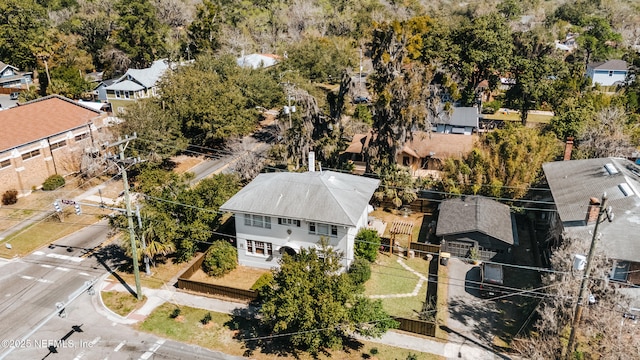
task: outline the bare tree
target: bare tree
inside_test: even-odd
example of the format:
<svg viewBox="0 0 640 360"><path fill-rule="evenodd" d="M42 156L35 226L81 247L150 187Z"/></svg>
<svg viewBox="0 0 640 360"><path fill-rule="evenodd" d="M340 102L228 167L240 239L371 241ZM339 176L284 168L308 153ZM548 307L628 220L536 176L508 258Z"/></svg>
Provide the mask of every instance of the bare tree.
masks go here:
<svg viewBox="0 0 640 360"><path fill-rule="evenodd" d="M579 136L578 150L589 158L614 157L624 157L629 155L633 152L635 148L631 143L630 137L626 132L627 116L623 108L612 106L603 109L598 112L594 121L590 122Z"/></svg>
<svg viewBox="0 0 640 360"><path fill-rule="evenodd" d="M538 307L538 319L535 324L535 329L528 336L514 340L514 348L527 358L536 359L549 359L560 358L566 343L583 273L573 270L573 258L575 254L587 254L589 241L585 239L577 239L565 238L562 246L555 250L551 258L551 265L555 272L543 276L543 288L547 294ZM623 314L629 309L629 300L617 290L615 286L608 281L611 269L611 262L601 251L597 251L593 259L592 270L589 286L590 299L578 326L578 351L584 354L590 354L593 359L635 359L640 350L640 340L637 329L624 322Z"/></svg>

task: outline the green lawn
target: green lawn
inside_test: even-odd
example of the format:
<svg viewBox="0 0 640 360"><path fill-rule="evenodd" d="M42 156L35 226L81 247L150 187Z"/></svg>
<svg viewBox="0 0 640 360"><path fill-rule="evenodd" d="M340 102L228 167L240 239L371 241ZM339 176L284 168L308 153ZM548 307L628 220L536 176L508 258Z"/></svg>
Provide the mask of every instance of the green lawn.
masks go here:
<svg viewBox="0 0 640 360"><path fill-rule="evenodd" d="M24 256L41 247L81 229L92 223L96 222L96 217L92 215L81 215L79 216L73 215L73 219L68 217L62 222L58 221L56 217L50 217L45 220L36 223L11 235L2 241L3 246L0 247L0 257L9 258L17 256ZM11 249L7 248L4 244L11 244Z"/></svg>
<svg viewBox="0 0 640 360"><path fill-rule="evenodd" d="M372 274L371 278L365 285L365 295L378 295L405 294L410 293L414 290L420 279L414 274L403 267L397 262L398 255L379 254L375 264L372 265ZM425 281L419 291L417 296L394 298L388 298L382 299L385 310L390 314L395 316L410 317L415 317L417 312L421 311L426 297L427 284ZM404 259L404 263L414 270L423 275L428 277L429 262L420 258Z"/></svg>
<svg viewBox="0 0 640 360"><path fill-rule="evenodd" d="M181 342L194 344L214 350L222 351L230 355L241 356L245 355L246 348L243 341L235 338L239 331L231 329L237 324L231 315L213 312L180 305L180 316L171 319L171 314L178 307L173 304L165 303L152 312L143 323L138 325L138 329ZM443 359L439 356L363 341L361 346L343 351L333 350L326 354L319 354L316 358L303 353L296 357L301 360L322 359L333 359L355 360L371 358L386 359L405 359L411 354L416 355L415 359L424 360ZM259 349L250 353L250 358L259 360L266 359L270 360L283 359L282 355L261 353ZM203 325L201 321L207 313L211 313L211 320L207 325ZM244 324L240 324L240 328L245 328Z"/></svg>
<svg viewBox="0 0 640 360"><path fill-rule="evenodd" d="M116 291L104 291L100 293L103 301L106 307L117 314L121 316L125 317L131 313L131 312L140 307L146 302L146 296L143 296L142 300L138 302L137 298L128 292Z"/></svg>
<svg viewBox="0 0 640 360"><path fill-rule="evenodd" d="M520 121L520 114L516 112L511 112L508 114L501 112L497 112L494 114L486 114L482 115L484 119L492 120L515 121ZM536 123L549 123L553 116L549 115L539 114L529 114L527 118L527 122Z"/></svg>

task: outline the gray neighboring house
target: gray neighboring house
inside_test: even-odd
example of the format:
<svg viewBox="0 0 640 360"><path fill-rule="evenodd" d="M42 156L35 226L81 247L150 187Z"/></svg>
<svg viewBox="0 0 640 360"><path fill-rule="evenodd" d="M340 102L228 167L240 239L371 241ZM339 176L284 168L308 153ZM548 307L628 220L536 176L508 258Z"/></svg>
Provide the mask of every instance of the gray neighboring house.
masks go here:
<svg viewBox="0 0 640 360"><path fill-rule="evenodd" d="M597 245L613 262L611 276L614 280L640 285L640 167L626 158L607 158L561 161L542 164L543 168L557 211L550 217L550 223L559 235L563 231L572 238L590 242L595 225L595 217L593 211L597 212L603 193L607 193L608 203L614 214L613 222L605 221L599 225L598 232L602 235Z"/></svg>
<svg viewBox="0 0 640 360"><path fill-rule="evenodd" d="M268 269L280 266L279 261L284 253L293 254L297 253L303 248L320 248L320 238L328 239L328 245L344 254L344 268L348 267L354 259L354 240L358 231L367 226L369 202L379 184L378 180L330 171L296 173L282 172L261 174L220 207L220 211L234 212L235 218L238 259L240 265Z"/></svg>
<svg viewBox="0 0 640 360"><path fill-rule="evenodd" d="M115 83L118 79L114 79L109 79L100 81L96 87L94 89L94 94L96 97L98 101L105 102L107 101L107 93L106 88Z"/></svg>
<svg viewBox="0 0 640 360"><path fill-rule="evenodd" d="M454 257L469 257L472 248L476 249L481 260L504 261L511 259L512 247L518 244L515 224L509 206L482 196L464 196L443 201L439 207L439 213L436 230L436 236L441 239L443 251L449 252Z"/></svg>
<svg viewBox="0 0 640 360"><path fill-rule="evenodd" d="M440 133L463 134L470 135L477 131L479 124L479 115L477 107L454 107L451 115L437 120L432 125L433 131Z"/></svg>
<svg viewBox="0 0 640 360"><path fill-rule="evenodd" d="M29 84L32 84L32 72L20 72L18 68L0 61L0 87L11 88L15 88L19 89L28 88Z"/></svg>

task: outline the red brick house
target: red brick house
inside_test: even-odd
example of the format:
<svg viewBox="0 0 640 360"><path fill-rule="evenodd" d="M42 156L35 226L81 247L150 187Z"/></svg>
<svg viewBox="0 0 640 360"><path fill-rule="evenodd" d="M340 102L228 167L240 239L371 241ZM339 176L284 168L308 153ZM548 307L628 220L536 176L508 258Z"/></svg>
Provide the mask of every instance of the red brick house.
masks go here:
<svg viewBox="0 0 640 360"><path fill-rule="evenodd" d="M75 171L79 165L80 154L97 149L95 141L104 123L106 114L82 105L62 96L50 95L0 112L0 177L0 194L15 188L22 195L29 194L34 188L39 188L47 177L56 174L64 176ZM69 163L76 161L75 169Z"/></svg>

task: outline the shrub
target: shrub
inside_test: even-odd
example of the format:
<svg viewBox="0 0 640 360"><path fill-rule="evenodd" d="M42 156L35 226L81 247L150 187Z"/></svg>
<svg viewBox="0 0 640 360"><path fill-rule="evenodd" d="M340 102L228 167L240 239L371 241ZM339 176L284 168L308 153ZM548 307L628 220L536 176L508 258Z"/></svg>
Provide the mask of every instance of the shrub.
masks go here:
<svg viewBox="0 0 640 360"><path fill-rule="evenodd" d="M43 185L42 189L46 191L51 191L56 189L65 185L65 178L60 175L53 175L49 177L48 177L43 184Z"/></svg>
<svg viewBox="0 0 640 360"><path fill-rule="evenodd" d="M483 103L482 108L482 113L485 114L493 114L497 112L502 106L502 102L497 100L494 100L489 102Z"/></svg>
<svg viewBox="0 0 640 360"><path fill-rule="evenodd" d="M179 308L175 308L170 315L170 318L174 319L181 315L181 309Z"/></svg>
<svg viewBox="0 0 640 360"><path fill-rule="evenodd" d="M11 205L17 203L18 199L17 194L18 196L18 191L14 189L10 190L8 190L3 194L2 199L2 204L5 205Z"/></svg>
<svg viewBox="0 0 640 360"><path fill-rule="evenodd" d="M212 316L210 312L207 312L203 318L200 321L202 325L206 325L212 320Z"/></svg>
<svg viewBox="0 0 640 360"><path fill-rule="evenodd" d="M202 265L204 271L209 275L215 277L220 277L234 270L237 266L237 250L229 242L222 240L216 240L208 250Z"/></svg>
<svg viewBox="0 0 640 360"><path fill-rule="evenodd" d="M370 229L363 229L358 232L355 238L355 257L361 257L371 262L375 262L378 252L379 247L380 249L381 240L376 230Z"/></svg>
<svg viewBox="0 0 640 360"><path fill-rule="evenodd" d="M354 284L358 285L363 284L370 279L371 275L371 269L370 262L363 258L356 258L350 267L348 273Z"/></svg>
<svg viewBox="0 0 640 360"><path fill-rule="evenodd" d="M273 275L271 272L267 272L260 276L253 285L252 284L251 290L255 290L259 292L260 292L260 290L266 286L269 286L273 281Z"/></svg>

